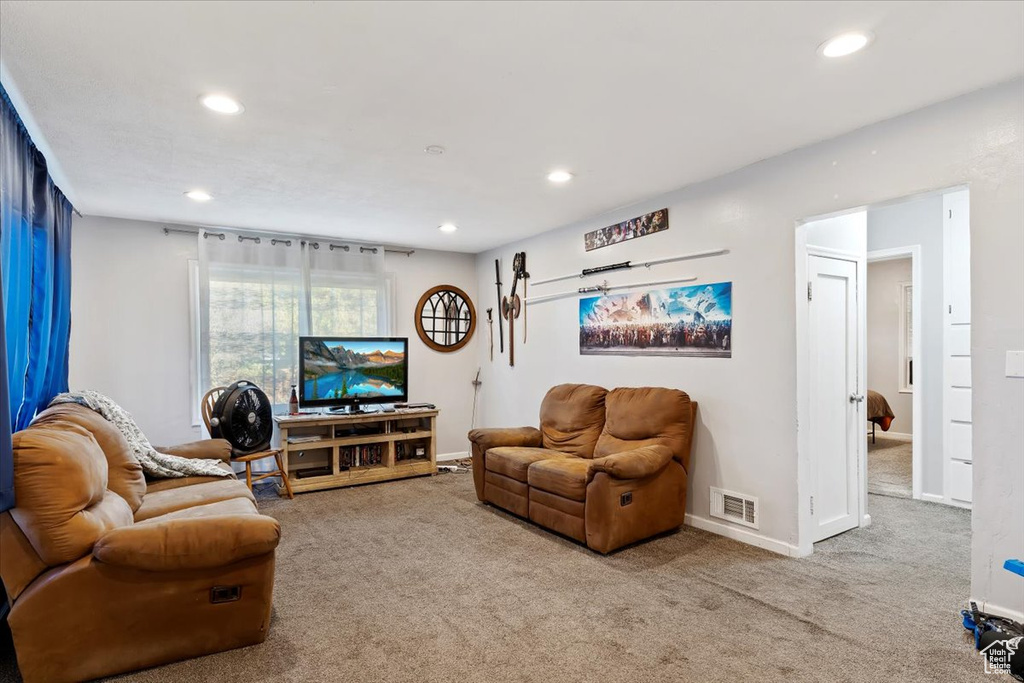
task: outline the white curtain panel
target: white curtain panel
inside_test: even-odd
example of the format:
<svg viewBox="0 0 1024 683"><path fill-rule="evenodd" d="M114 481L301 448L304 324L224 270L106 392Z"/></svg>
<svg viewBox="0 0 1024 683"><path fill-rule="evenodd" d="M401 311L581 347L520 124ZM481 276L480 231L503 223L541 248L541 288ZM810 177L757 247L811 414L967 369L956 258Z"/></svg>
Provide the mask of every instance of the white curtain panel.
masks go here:
<svg viewBox="0 0 1024 683"><path fill-rule="evenodd" d="M200 397L211 388L243 380L254 382L272 399L277 413L286 411L292 385L298 384L298 339L300 335L361 336L390 336L394 328L394 277L384 272L384 248L380 246L330 244L293 237L261 236L257 238L225 232L199 232ZM273 462L269 459L252 463L256 471L272 470Z"/></svg>
<svg viewBox="0 0 1024 683"><path fill-rule="evenodd" d="M305 290L307 294L307 309L305 317L309 334L320 336L388 336L393 333L395 304L394 278L384 271L385 249L381 246L327 244L322 242L308 241L303 243Z"/></svg>
<svg viewBox="0 0 1024 683"><path fill-rule="evenodd" d="M227 386L238 380L248 380L260 387L275 404L287 403L291 385L297 383L297 338L301 331L300 321L303 296L303 259L300 241L261 237L254 239L228 233L201 232L199 236L200 334L200 387L203 392L215 386Z"/></svg>
<svg viewBox="0 0 1024 683"><path fill-rule="evenodd" d="M390 336L394 328L394 277L384 271L384 248L379 246L331 244L292 237L249 237L228 232L216 233L203 231L199 233L200 386L203 391L244 379L254 382L278 405L288 404L291 386L298 383L298 336Z"/></svg>

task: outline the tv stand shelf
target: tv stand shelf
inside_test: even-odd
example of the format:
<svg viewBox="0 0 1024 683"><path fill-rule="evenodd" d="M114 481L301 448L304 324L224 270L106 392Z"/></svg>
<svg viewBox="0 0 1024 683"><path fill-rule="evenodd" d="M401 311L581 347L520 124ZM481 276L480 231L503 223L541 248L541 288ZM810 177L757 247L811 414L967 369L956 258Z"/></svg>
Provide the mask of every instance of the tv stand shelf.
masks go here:
<svg viewBox="0 0 1024 683"><path fill-rule="evenodd" d="M436 474L436 418L439 411L428 409L406 409L388 413L327 413L278 416L274 418L280 430L283 465L292 489L296 493Z"/></svg>

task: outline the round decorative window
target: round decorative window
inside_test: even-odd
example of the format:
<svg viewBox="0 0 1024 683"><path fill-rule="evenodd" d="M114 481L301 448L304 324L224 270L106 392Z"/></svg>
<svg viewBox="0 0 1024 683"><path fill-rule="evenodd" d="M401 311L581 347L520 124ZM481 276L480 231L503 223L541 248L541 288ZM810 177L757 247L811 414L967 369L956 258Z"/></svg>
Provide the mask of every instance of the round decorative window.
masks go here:
<svg viewBox="0 0 1024 683"><path fill-rule="evenodd" d="M451 352L462 348L470 339L475 331L476 321L475 309L469 297L463 290L451 285L440 285L430 289L422 295L417 305L415 323L419 337L429 348L442 352Z"/></svg>

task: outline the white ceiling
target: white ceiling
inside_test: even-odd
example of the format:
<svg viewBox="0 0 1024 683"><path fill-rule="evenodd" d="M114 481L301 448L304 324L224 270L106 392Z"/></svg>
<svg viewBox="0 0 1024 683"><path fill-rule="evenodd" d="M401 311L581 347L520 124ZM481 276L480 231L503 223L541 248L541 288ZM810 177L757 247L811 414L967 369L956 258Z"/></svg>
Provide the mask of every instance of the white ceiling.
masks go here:
<svg viewBox="0 0 1024 683"><path fill-rule="evenodd" d="M474 252L585 218L1024 73L1024 2L731 2L475 3L187 2L4 2L0 3L0 60L59 166L67 194L85 214L320 234L422 247ZM869 29L877 36L871 48L847 58L828 61L815 53L822 40L851 29ZM230 92L247 107L239 117L221 117L198 106L197 97L204 92ZM565 167L577 175L567 186L551 186L544 177L554 167ZM191 188L206 188L216 200L198 205L181 194ZM453 235L440 234L436 226L450 220L461 228ZM430 143L448 149L442 157L423 154Z"/></svg>

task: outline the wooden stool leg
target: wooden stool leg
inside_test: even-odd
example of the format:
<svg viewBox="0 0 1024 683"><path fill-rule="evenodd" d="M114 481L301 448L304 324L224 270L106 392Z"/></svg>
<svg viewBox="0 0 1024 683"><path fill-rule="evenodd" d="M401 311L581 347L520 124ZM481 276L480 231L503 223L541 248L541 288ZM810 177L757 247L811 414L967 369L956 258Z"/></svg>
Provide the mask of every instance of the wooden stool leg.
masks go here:
<svg viewBox="0 0 1024 683"><path fill-rule="evenodd" d="M274 456L276 461L278 470L289 499L293 499L294 497L289 481L287 473L284 469L281 455L278 451Z"/></svg>
<svg viewBox="0 0 1024 683"><path fill-rule="evenodd" d="M252 493L253 488L252 475L252 469L251 461L246 460L245 465L245 470L247 486Z"/></svg>

